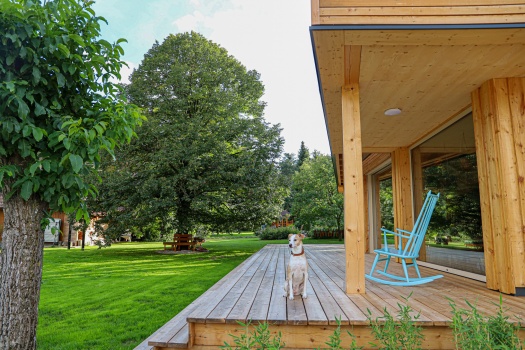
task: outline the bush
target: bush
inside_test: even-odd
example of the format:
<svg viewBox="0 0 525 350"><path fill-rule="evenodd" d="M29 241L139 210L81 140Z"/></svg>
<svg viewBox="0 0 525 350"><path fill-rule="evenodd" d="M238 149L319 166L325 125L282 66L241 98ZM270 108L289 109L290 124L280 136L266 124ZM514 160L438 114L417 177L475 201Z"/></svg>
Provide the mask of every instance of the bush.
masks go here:
<svg viewBox="0 0 525 350"><path fill-rule="evenodd" d="M451 327L453 328L454 335L457 348L466 350L489 349L497 349L508 350L523 349L523 343L518 336L521 324L514 324L509 321L509 317L505 316L501 294L499 308L496 315L484 316L477 310L476 306L466 301L470 309L458 308L454 302L449 299L453 315Z"/></svg>
<svg viewBox="0 0 525 350"><path fill-rule="evenodd" d="M502 297L500 296L499 310L496 315L486 316L479 313L476 306L466 301L470 309L458 308L450 298L449 301L453 315L451 327L455 338L456 349L469 350L513 350L524 349L523 342L517 334L522 327L521 323L511 323L509 317L505 316ZM368 317L373 337L381 344L369 343L372 348L394 350L420 350L424 339L422 332L422 327L417 324L420 314L415 312L408 304L411 294L407 297L402 297L407 304L398 303L398 315L393 315L385 308L382 316L372 320L372 314L370 309ZM280 332L274 337L271 336L268 323L262 323L254 329L250 330L249 324L238 323L245 328L245 332L239 336L230 335L234 340L235 348L240 350L257 349L279 349L285 346L281 341L282 336ZM337 327L326 343L327 349L338 350L342 349L359 350L364 348L357 344L357 337L348 331L352 343L343 346L341 336L341 321L336 317ZM227 350L234 349L226 342L222 349Z"/></svg>
<svg viewBox="0 0 525 350"><path fill-rule="evenodd" d="M300 230L292 226L291 226L286 227L272 228L268 228L261 230L258 234L259 238L262 240L276 240L287 239L289 234L299 234Z"/></svg>

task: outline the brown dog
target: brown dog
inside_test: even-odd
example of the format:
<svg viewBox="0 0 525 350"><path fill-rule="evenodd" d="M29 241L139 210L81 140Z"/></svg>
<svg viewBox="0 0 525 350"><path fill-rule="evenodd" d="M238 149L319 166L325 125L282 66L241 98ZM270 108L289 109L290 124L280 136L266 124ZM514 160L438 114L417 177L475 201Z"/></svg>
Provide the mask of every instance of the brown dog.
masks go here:
<svg viewBox="0 0 525 350"><path fill-rule="evenodd" d="M305 256L302 241L306 235L303 234L292 234L288 235L289 245L291 249L291 256L287 267L286 280L284 287L285 292L284 296L290 298L288 299L293 300L295 295L301 294L303 298L307 298L306 287L308 279L308 263Z"/></svg>

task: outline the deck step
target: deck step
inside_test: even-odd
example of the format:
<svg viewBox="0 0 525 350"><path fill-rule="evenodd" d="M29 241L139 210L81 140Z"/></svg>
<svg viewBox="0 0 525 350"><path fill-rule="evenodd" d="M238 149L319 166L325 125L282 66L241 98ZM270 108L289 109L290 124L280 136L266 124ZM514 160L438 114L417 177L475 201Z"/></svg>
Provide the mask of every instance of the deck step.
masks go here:
<svg viewBox="0 0 525 350"><path fill-rule="evenodd" d="M157 347L168 348L188 348L189 336L189 327L186 320L188 312L187 308L178 314L159 329L135 348L134 350L153 350Z"/></svg>

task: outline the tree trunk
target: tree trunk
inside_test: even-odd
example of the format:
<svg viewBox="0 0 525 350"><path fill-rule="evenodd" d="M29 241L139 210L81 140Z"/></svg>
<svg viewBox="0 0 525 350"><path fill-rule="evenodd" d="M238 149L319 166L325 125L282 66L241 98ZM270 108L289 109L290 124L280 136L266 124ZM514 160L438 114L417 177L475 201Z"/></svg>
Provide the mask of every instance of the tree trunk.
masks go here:
<svg viewBox="0 0 525 350"><path fill-rule="evenodd" d="M3 237L3 248L0 254L0 350L25 350L36 349L36 332L38 317L38 308L42 275L44 236L41 226L41 221L44 216L44 211L48 205L32 198L27 202L18 196L14 196L4 203L4 209L5 219Z"/></svg>

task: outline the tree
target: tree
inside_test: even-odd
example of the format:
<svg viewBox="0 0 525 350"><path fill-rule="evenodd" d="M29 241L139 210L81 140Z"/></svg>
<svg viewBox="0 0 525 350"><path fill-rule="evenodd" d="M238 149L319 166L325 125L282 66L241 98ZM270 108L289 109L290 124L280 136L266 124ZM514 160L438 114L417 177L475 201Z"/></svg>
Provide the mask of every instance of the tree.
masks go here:
<svg viewBox="0 0 525 350"><path fill-rule="evenodd" d="M339 193L337 189L332 161L330 156L317 154L315 158L307 159L301 167L299 172L296 172L293 178L293 193L292 214L297 225L302 226L308 230L316 226L341 230L343 224L344 212L344 205L343 194Z"/></svg>
<svg viewBox="0 0 525 350"><path fill-rule="evenodd" d="M36 330L41 280L44 237L42 228L46 226L48 213L59 210L75 215L77 219L88 219L84 198L97 194L95 184L84 181L84 175L94 170L100 160L99 151L104 150L111 152L116 145L131 138L135 126L141 122L142 118L135 107L127 104L118 96L119 90L109 81L113 77L119 77L121 48L119 42L112 44L99 38L99 21L104 19L96 16L91 7L92 1L77 2L72 0L48 1L42 5L38 2L1 0L0 17L1 46L0 55L0 184L4 198L5 221L0 259L0 349L36 349Z"/></svg>
<svg viewBox="0 0 525 350"><path fill-rule="evenodd" d="M297 159L293 153L285 153L279 163L279 169L281 182L287 190L288 194L284 200L283 209L286 211L290 212L292 206L293 198L291 188L292 190L292 180L295 173L298 169L297 164Z"/></svg>
<svg viewBox="0 0 525 350"><path fill-rule="evenodd" d="M257 71L249 71L224 49L195 32L168 36L162 44L156 43L146 54L140 66L132 75L128 90L130 101L142 107L148 119L138 131L139 138L118 152L116 161L105 162L103 176L106 184L97 205L106 215L105 219L109 224L106 234L118 236L128 227L138 236L152 231L188 233L203 225L215 232L232 230L264 223L279 213L285 190L278 182L278 164L283 142L278 125L272 126L266 123L262 117L265 104L260 99L264 90Z"/></svg>
<svg viewBox="0 0 525 350"><path fill-rule="evenodd" d="M300 169L300 168L304 162L310 158L310 156L309 149L305 146L304 141L301 141L301 143L297 158L297 168Z"/></svg>

